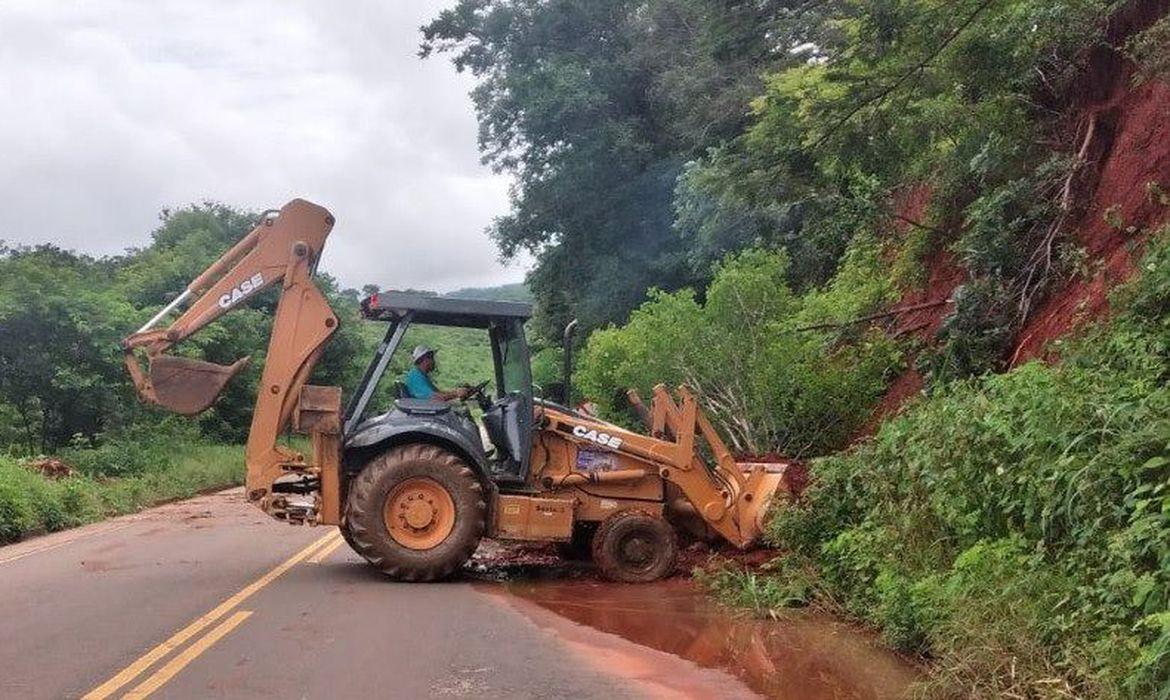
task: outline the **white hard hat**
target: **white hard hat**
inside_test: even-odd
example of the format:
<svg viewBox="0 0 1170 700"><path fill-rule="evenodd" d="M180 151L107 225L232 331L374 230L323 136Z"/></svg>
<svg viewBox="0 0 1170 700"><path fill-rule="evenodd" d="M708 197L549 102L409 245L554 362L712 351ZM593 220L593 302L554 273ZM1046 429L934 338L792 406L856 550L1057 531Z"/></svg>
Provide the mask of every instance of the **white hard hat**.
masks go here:
<svg viewBox="0 0 1170 700"><path fill-rule="evenodd" d="M436 350L424 344L415 347L412 352L412 361L416 363L428 354L434 354Z"/></svg>

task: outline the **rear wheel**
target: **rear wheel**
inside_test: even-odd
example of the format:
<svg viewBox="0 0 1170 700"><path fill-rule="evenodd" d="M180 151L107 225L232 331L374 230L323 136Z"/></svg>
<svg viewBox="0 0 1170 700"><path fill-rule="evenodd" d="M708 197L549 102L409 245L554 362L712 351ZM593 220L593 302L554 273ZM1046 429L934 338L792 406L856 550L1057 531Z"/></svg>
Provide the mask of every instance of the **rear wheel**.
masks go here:
<svg viewBox="0 0 1170 700"><path fill-rule="evenodd" d="M614 581L633 583L643 583L658 580L672 573L677 561L677 539L673 528L664 520L639 511L623 511L610 517L601 524L593 538L592 547L593 559L603 576Z"/></svg>
<svg viewBox="0 0 1170 700"><path fill-rule="evenodd" d="M433 445L413 444L390 449L371 461L351 482L347 499L346 528L347 542L373 566L393 578L409 581L429 581L449 576L468 560L478 545L485 529L486 507L481 484L474 473L458 456Z"/></svg>

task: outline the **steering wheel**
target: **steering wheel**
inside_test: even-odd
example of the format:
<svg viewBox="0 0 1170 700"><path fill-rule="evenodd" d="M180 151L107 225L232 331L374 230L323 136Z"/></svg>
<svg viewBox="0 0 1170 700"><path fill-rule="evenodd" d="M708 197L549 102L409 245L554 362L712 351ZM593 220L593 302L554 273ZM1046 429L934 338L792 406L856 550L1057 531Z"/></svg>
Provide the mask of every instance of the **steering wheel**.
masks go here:
<svg viewBox="0 0 1170 700"><path fill-rule="evenodd" d="M466 401L475 399L482 409L485 405L490 405L490 402L483 390L490 384L490 380L486 380L474 386L469 388L463 400Z"/></svg>

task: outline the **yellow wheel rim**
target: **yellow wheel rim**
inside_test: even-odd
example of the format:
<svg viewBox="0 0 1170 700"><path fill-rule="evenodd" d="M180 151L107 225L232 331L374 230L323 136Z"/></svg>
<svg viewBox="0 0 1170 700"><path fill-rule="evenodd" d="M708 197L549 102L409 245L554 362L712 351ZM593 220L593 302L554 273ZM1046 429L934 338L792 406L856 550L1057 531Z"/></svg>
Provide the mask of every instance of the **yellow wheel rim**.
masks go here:
<svg viewBox="0 0 1170 700"><path fill-rule="evenodd" d="M454 502L447 490L435 480L425 477L412 477L397 485L386 498L383 515L387 531L397 543L412 550L427 550L439 545L448 537L454 528L456 511Z"/></svg>

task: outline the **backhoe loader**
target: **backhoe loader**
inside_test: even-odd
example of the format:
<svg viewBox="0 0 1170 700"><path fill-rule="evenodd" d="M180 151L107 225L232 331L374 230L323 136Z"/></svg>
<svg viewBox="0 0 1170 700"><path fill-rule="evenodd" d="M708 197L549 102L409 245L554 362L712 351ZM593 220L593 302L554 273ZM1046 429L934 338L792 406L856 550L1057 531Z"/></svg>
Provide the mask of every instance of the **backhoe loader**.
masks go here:
<svg viewBox="0 0 1170 700"><path fill-rule="evenodd" d="M178 344L261 291L279 285L280 292L246 447L246 499L274 518L295 524L336 525L353 549L379 570L400 581L430 581L451 575L469 559L482 538L587 544L598 569L609 579L628 582L654 581L675 567L678 527L700 530L745 549L761 536L763 516L783 483L783 465L738 463L689 391L681 386L674 397L663 385L655 388L648 408L634 391L628 394L649 435L619 427L534 395L525 326L532 307L521 303L464 300L386 291L361 301L363 318L386 324L385 336L343 411L341 388L307 384L312 370L339 322L312 277L335 218L324 208L299 199L264 214L255 227L146 324L123 341L126 366L143 400L189 416L209 408L227 382L246 365L247 357L227 366L167 354ZM402 397L375 411L377 390L404 335L412 323L479 329L490 339L495 375L467 392L482 416L482 432L467 405ZM310 455L277 442L288 428L310 436ZM186 308L164 328L161 323L185 304Z"/></svg>

